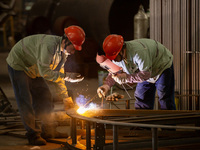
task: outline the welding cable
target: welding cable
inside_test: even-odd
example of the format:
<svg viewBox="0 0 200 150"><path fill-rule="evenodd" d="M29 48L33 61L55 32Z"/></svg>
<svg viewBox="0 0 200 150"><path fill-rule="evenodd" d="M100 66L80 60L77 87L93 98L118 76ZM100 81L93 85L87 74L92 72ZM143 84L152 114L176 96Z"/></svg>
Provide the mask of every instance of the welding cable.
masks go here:
<svg viewBox="0 0 200 150"><path fill-rule="evenodd" d="M121 84L125 91L131 100L131 98L132 98L123 84Z"/></svg>
<svg viewBox="0 0 200 150"><path fill-rule="evenodd" d="M131 89L133 89L133 87L131 87L128 83L124 83Z"/></svg>
<svg viewBox="0 0 200 150"><path fill-rule="evenodd" d="M97 96L97 92L90 100L86 102L87 103L83 105L83 107L87 106L89 103L93 101L93 99Z"/></svg>

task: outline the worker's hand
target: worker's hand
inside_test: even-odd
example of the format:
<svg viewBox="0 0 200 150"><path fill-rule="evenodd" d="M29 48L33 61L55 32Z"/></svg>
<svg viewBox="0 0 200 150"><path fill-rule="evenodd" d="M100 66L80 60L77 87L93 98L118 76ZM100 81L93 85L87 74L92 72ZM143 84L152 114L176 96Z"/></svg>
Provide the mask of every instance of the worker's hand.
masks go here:
<svg viewBox="0 0 200 150"><path fill-rule="evenodd" d="M118 73L114 75L112 75L112 77L115 81L116 82L119 84L127 83L127 74L124 72L120 73Z"/></svg>
<svg viewBox="0 0 200 150"><path fill-rule="evenodd" d="M81 76L82 75L78 73L66 72L65 71L65 76L64 80L70 82L74 83L75 82L79 82L83 80L84 78L85 77Z"/></svg>
<svg viewBox="0 0 200 150"><path fill-rule="evenodd" d="M110 89L110 87L106 84L105 84L101 86L97 89L97 93L100 98L104 97L105 99L105 96Z"/></svg>
<svg viewBox="0 0 200 150"><path fill-rule="evenodd" d="M64 106L64 110L71 109L69 108L74 108L75 106L73 101L71 97L67 97L69 98L65 98L63 101Z"/></svg>
<svg viewBox="0 0 200 150"><path fill-rule="evenodd" d="M106 99L108 101L118 101L118 99L120 99L124 98L124 95L121 95L115 92L115 93L112 94L107 96Z"/></svg>

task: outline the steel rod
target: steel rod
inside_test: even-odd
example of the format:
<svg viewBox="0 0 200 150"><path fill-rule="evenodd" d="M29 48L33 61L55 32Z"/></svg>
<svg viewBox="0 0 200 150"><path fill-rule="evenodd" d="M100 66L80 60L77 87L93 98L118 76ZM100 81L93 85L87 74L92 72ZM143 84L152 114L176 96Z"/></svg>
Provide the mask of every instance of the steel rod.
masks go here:
<svg viewBox="0 0 200 150"><path fill-rule="evenodd" d="M132 99L132 98L123 84L121 84L127 94L130 99Z"/></svg>
<svg viewBox="0 0 200 150"><path fill-rule="evenodd" d="M114 125L113 126L113 150L118 150L118 126Z"/></svg>
<svg viewBox="0 0 200 150"><path fill-rule="evenodd" d="M104 120L99 119L95 118L88 117L84 116L78 114L75 109L70 109L66 111L67 115L71 116L69 117L73 117L75 118L84 120L93 122L97 122L102 124L115 125L119 126L136 127L141 127L154 128L158 128L175 129L185 129L200 130L200 127L196 127L182 126L172 126L168 125L152 124L136 123L126 123L114 121Z"/></svg>
<svg viewBox="0 0 200 150"><path fill-rule="evenodd" d="M144 116L157 115L170 114L174 114L191 113L198 113L196 114L200 113L200 111L194 111L178 110L132 110L130 109L126 110L128 109L123 110L115 109L101 109L97 110L89 110L84 113L84 115L89 116Z"/></svg>
<svg viewBox="0 0 200 150"><path fill-rule="evenodd" d="M152 150L157 150L158 148L158 132L157 128L152 128Z"/></svg>
<svg viewBox="0 0 200 150"><path fill-rule="evenodd" d="M120 121L135 120L146 119L157 118L155 119L170 117L174 117L179 116L183 117L191 115L200 115L200 113L182 113L180 114L168 114L158 115L154 116L156 115L152 116L144 116L140 117L142 116L135 117L131 117L123 118L125 117L121 118L110 119L108 120L116 121Z"/></svg>
<svg viewBox="0 0 200 150"><path fill-rule="evenodd" d="M90 123L88 120L86 123L86 146L87 150L91 150L91 130Z"/></svg>
<svg viewBox="0 0 200 150"><path fill-rule="evenodd" d="M76 118L72 117L71 120L71 133L72 145L73 145L77 144L77 140L76 127Z"/></svg>
<svg viewBox="0 0 200 150"><path fill-rule="evenodd" d="M127 94L130 99L132 99L132 98L123 84L121 84ZM126 109L130 109L130 100L127 100L126 103Z"/></svg>
<svg viewBox="0 0 200 150"><path fill-rule="evenodd" d="M86 102L87 103L83 105L83 107L87 106L89 103L93 101L93 100L97 95L96 93L90 100Z"/></svg>

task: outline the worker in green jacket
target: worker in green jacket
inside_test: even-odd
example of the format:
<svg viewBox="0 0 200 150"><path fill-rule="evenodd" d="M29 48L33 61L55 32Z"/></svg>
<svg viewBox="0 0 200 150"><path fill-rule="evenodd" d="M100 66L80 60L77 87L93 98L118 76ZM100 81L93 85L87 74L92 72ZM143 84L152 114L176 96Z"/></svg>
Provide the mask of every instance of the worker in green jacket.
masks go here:
<svg viewBox="0 0 200 150"><path fill-rule="evenodd" d="M46 145L46 140L41 137L41 127L36 123L36 119L41 120L42 124L47 124L52 121L50 115L53 109L52 96L49 88L45 80L50 81L57 83L61 95L63 99L65 109L75 107L71 97L68 96L67 89L65 85L65 81L72 82L81 82L84 78L78 73L64 72L64 65L68 56L72 54L77 50L80 51L85 40L85 33L81 27L77 26L70 26L64 29L64 33L63 37L51 35L39 34L34 35L30 36L24 38L14 45L9 54L6 60L8 64L8 70L10 78L14 91L20 115L25 128L27 132L27 137L30 145Z"/></svg>
<svg viewBox="0 0 200 150"><path fill-rule="evenodd" d="M128 41L124 41L123 36L113 34L106 37L103 43L103 49L105 53L105 56L98 56L96 61L110 72L106 79L103 85L98 88L97 91L99 97L105 96L106 94L115 83L116 82L119 84L137 83L135 94L135 109L153 109L154 107L155 94L156 90L159 97L159 101L161 109L166 110L176 110L174 99L174 75L173 60L173 56L169 50L163 45L157 41L150 39L140 39ZM112 100L116 100L114 99L120 96L115 94L108 97ZM108 60L112 61L111 64Z"/></svg>

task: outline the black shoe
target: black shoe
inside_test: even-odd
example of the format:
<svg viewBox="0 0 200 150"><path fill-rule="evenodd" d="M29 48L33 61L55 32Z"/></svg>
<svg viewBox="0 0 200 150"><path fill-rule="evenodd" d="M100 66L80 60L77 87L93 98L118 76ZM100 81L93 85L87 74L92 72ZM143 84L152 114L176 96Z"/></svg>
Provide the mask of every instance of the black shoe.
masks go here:
<svg viewBox="0 0 200 150"><path fill-rule="evenodd" d="M39 146L42 145L46 145L46 140L41 137L42 136L37 135L37 136L28 137L28 141L30 145L35 145Z"/></svg>

